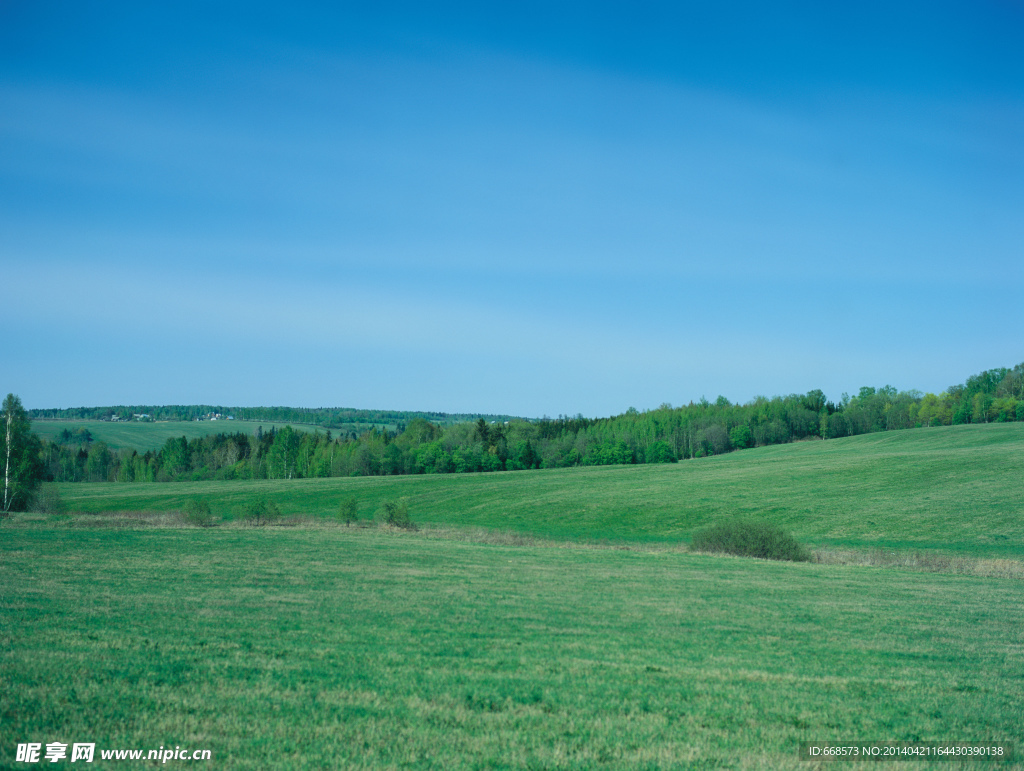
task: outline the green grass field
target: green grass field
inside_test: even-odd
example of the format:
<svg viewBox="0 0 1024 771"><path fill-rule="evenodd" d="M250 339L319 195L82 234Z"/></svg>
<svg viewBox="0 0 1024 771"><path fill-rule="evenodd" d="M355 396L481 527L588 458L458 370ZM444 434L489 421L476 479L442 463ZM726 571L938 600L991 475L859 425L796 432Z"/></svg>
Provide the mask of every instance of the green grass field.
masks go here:
<svg viewBox="0 0 1024 771"><path fill-rule="evenodd" d="M18 742L94 742L99 749L207 748L219 769L750 769L877 768L876 764L799 762L801 742L1011 742L1024 749L1024 582L1017 578L814 563L781 563L687 553L683 547L694 527L733 512L761 516L784 525L812 547L944 551L979 560L1020 560L1024 530L1024 426L1011 424L922 430L764 448L669 466L611 467L477 475L277 481L60 486L74 516L18 515L0 525L0 768L32 768L13 759ZM296 518L291 527L184 527L175 513L189 496L200 495L223 517L262 492ZM330 520L341 498L355 494L366 518L384 501L406 496L421 532L343 526ZM1024 768L1017 760L1005 764L901 763L898 768Z"/></svg>
<svg viewBox="0 0 1024 771"><path fill-rule="evenodd" d="M655 552L476 544L344 527L111 530L4 526L0 571L0 677L0 763L9 768L18 742L95 742L98 748L186 747L211 750L216 768L613 769L735 768L746 769L815 768L796 759L801 741L1014 741L1024 740L1024 608L1019 581Z"/></svg>
<svg viewBox="0 0 1024 771"><path fill-rule="evenodd" d="M485 474L148 484L65 484L59 489L69 508L75 512L179 510L190 496L207 497L215 514L228 515L259 491L275 500L286 515L333 516L342 497L357 496L363 517L370 517L384 500L408 496L413 519L420 524L497 529L550 538L661 542L686 542L695 527L731 514L765 517L815 547L927 549L994 558L1024 558L1024 425L1015 423L923 429L766 447L675 464L580 468Z"/></svg>
<svg viewBox="0 0 1024 771"><path fill-rule="evenodd" d="M273 428L280 429L289 424L295 429L305 431L326 430L306 424L264 421L254 422L237 420L199 421L119 422L92 420L37 420L32 422L32 431L41 437L53 441L66 429L72 432L84 427L90 431L94 440L104 442L112 449L133 449L141 453L150 450L158 450L168 439L186 436L189 440L219 433L239 433L252 434L261 426L265 432Z"/></svg>

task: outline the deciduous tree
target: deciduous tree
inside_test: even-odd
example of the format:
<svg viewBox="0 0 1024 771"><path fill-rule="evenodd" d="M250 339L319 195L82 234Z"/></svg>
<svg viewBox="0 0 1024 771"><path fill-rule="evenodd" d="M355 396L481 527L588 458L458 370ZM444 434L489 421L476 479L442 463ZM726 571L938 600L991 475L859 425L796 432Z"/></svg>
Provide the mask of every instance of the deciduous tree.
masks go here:
<svg viewBox="0 0 1024 771"><path fill-rule="evenodd" d="M41 445L39 440L31 431L31 424L19 398L9 393L3 403L3 409L0 415L0 460L3 464L3 485L0 511L5 515L12 511L17 511L26 509L37 486L42 479L44 469L40 454Z"/></svg>

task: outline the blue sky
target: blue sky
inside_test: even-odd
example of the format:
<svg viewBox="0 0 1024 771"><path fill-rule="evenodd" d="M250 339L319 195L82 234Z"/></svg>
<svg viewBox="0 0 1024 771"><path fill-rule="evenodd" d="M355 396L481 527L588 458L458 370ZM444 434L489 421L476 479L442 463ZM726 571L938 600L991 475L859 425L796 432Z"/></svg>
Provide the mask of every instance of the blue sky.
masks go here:
<svg viewBox="0 0 1024 771"><path fill-rule="evenodd" d="M0 1L0 379L30 407L155 403L328 406L546 415L605 415L725 395L734 401L821 388L831 399L869 384L938 392L980 370L1024 361L1024 8L1017 2L911 3L433 4L85 3Z"/></svg>

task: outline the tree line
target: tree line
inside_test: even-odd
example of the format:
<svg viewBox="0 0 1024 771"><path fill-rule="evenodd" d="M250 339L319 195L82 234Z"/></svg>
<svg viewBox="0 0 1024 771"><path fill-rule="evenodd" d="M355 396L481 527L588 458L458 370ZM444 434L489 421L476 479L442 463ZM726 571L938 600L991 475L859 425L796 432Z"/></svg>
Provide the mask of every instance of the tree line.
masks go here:
<svg viewBox="0 0 1024 771"><path fill-rule="evenodd" d="M230 407L212 405L120 405L120 406L47 409L34 409L26 411L29 419L127 421L142 419L146 421L191 421L208 419L213 416L253 422L258 421L305 424L335 430L349 431L356 427L403 427L413 419L422 418L439 425L449 425L478 419L506 421L513 417L505 415L464 414L387 410L373 410L346 408Z"/></svg>
<svg viewBox="0 0 1024 771"><path fill-rule="evenodd" d="M596 419L563 416L556 419L489 421L482 417L445 426L418 415L394 430L373 427L360 434L298 431L290 428L219 434L189 440L184 437L170 439L157 451L114 450L84 434L65 432L54 442L36 439L43 478L62 482L85 481L138 482L220 479L288 479L310 477L482 472L597 465L678 462L747 448L815 438L829 439L881 431L971 423L1024 421L1024 365L987 370L939 394L864 386L854 397L844 393L839 402L829 402L820 390L774 398L758 397L742 405L721 397L676 407L666 404L648 412L631 409L619 416Z"/></svg>

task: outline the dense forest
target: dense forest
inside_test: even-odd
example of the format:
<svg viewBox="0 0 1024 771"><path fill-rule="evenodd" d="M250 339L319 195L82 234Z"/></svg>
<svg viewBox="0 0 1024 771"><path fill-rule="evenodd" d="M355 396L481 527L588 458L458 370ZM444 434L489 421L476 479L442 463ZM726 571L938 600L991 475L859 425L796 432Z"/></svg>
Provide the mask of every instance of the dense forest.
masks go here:
<svg viewBox="0 0 1024 771"><path fill-rule="evenodd" d="M535 421L478 419L442 426L419 413L393 430L372 428L359 435L335 435L329 430L305 433L291 429L219 434L191 440L170 439L156 452L113 451L84 432L65 431L55 442L42 441L40 451L47 478L57 481L100 481L123 482L480 472L589 465L664 463L719 454L746 448L809 439L830 439L873 432L970 423L1024 421L1024 364L985 371L937 395L864 386L855 397L844 394L839 403L828 402L821 391L771 398L759 397L744 404L733 404L726 398L640 412L634 409L615 417L590 419L579 416ZM406 416L410 413L379 413L383 416Z"/></svg>

